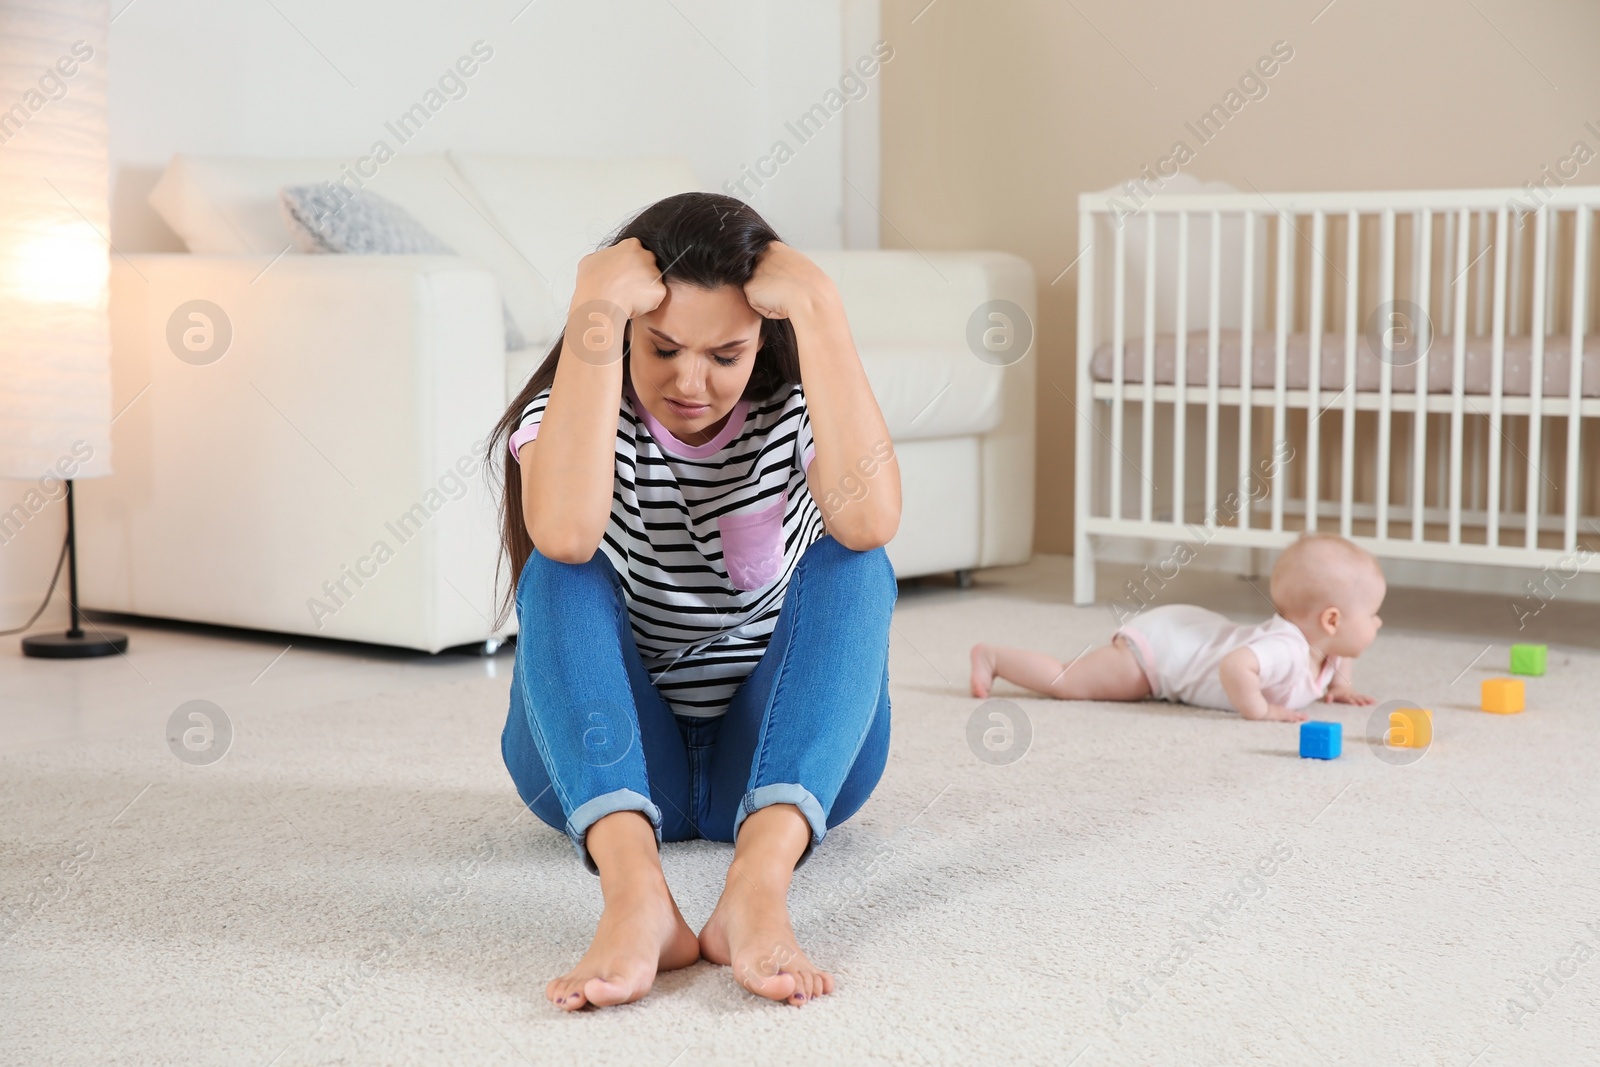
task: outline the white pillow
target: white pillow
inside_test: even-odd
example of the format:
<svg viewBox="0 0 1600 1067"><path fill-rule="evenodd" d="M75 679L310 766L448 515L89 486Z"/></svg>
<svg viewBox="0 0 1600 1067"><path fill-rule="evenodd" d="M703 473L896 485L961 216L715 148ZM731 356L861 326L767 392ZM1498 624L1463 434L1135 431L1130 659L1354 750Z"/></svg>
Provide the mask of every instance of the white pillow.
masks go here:
<svg viewBox="0 0 1600 1067"><path fill-rule="evenodd" d="M218 157L175 155L149 197L149 203L194 254L275 256L293 243L280 213L278 190L284 186L319 184L351 175L355 161L349 159ZM547 345L563 326L565 299L558 312L548 283L501 230L467 181L442 153L395 155L361 185L395 202L465 259L494 273L519 331L532 345Z"/></svg>
<svg viewBox="0 0 1600 1067"><path fill-rule="evenodd" d="M284 186L279 192L280 205L291 240L299 251L309 253L455 255L454 250L424 227L402 207L368 189L348 198L338 196L325 185Z"/></svg>
<svg viewBox="0 0 1600 1067"><path fill-rule="evenodd" d="M337 165L329 160L292 160L198 157L175 155L148 196L148 202L192 253L210 255L275 255L291 243L279 214L277 191L284 184L308 184L338 176Z"/></svg>
<svg viewBox="0 0 1600 1067"><path fill-rule="evenodd" d="M466 177L505 234L550 283L556 306L564 310L570 303L578 260L598 247L601 241L639 210L668 195L704 189L686 158L675 156L604 160L450 153L457 171Z"/></svg>

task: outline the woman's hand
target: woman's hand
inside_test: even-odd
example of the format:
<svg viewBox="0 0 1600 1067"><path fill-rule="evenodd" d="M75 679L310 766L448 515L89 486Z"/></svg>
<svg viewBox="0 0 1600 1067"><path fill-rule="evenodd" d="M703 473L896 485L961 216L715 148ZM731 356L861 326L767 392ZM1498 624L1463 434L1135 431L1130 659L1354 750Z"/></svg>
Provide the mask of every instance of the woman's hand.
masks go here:
<svg viewBox="0 0 1600 1067"><path fill-rule="evenodd" d="M788 245L775 240L764 250L743 290L748 304L764 318L788 320L793 328L800 374L814 438L814 458L806 469L807 486L820 509L826 531L848 550L867 551L886 545L898 528L901 508L899 467L890 436L858 354L836 285L816 263ZM871 479L871 491L863 491L862 475Z"/></svg>
<svg viewBox="0 0 1600 1067"><path fill-rule="evenodd" d="M818 298L833 289L833 282L816 264L802 253L780 241L773 241L758 259L756 270L744 287L744 294L751 307L765 318L787 319L814 307Z"/></svg>
<svg viewBox="0 0 1600 1067"><path fill-rule="evenodd" d="M628 320L654 310L666 299L667 289L653 253L646 249L637 238L629 238L584 256L579 262L573 304L574 310L587 301L606 300L619 306Z"/></svg>
<svg viewBox="0 0 1600 1067"><path fill-rule="evenodd" d="M668 295L654 256L634 237L585 255L579 263L559 359L536 441L525 442L520 449L524 522L536 549L547 557L566 563L584 563L597 551L610 518L615 480L615 440L623 375L622 360L628 320L656 309Z"/></svg>

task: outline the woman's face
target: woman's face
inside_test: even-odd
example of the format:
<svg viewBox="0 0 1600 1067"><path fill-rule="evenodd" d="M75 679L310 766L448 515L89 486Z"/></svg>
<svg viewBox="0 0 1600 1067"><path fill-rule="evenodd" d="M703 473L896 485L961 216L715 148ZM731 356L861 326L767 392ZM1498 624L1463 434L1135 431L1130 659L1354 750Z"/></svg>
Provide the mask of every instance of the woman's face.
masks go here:
<svg viewBox="0 0 1600 1067"><path fill-rule="evenodd" d="M668 281L666 297L656 309L631 320L630 377L635 392L652 416L679 440L687 444L703 444L721 430L748 383L760 344L762 316L750 307L741 288L728 284L712 290Z"/></svg>

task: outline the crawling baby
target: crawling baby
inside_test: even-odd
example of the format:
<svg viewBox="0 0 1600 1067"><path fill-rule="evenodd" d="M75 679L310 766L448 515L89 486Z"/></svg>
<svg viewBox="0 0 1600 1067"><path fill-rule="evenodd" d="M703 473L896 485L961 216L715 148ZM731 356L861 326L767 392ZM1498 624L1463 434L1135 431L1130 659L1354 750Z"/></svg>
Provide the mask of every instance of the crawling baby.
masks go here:
<svg viewBox="0 0 1600 1067"><path fill-rule="evenodd" d="M1277 614L1263 623L1245 626L1198 606L1177 604L1148 608L1119 628L1109 643L1066 665L1043 653L979 643L971 649L971 691L975 697L987 697L996 676L1057 699L1122 700L1161 699L1240 712L1244 718L1300 722L1308 717L1301 709L1317 700L1364 705L1376 703L1374 698L1352 691L1349 662L1370 647L1382 623L1378 615L1387 587L1376 558L1345 538L1326 534L1305 534L1284 551L1273 568L1269 592Z"/></svg>

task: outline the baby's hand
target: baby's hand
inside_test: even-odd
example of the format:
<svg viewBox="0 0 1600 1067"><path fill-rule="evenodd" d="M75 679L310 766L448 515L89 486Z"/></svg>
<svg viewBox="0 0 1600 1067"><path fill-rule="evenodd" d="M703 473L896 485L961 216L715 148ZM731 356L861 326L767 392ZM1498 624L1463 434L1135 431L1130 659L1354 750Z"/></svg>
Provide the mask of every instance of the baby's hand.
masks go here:
<svg viewBox="0 0 1600 1067"><path fill-rule="evenodd" d="M1267 719L1273 721L1279 721L1297 723L1307 721L1309 716L1306 712L1294 710L1287 707L1269 702L1267 706L1268 710Z"/></svg>
<svg viewBox="0 0 1600 1067"><path fill-rule="evenodd" d="M1357 693L1346 687L1335 686L1330 688L1326 698L1328 702L1358 705L1371 705L1376 703L1376 698L1366 694Z"/></svg>
<svg viewBox="0 0 1600 1067"><path fill-rule="evenodd" d="M1309 718L1308 714L1302 711L1297 711L1262 699L1253 708L1248 706L1240 709L1243 718L1254 721L1304 722Z"/></svg>

